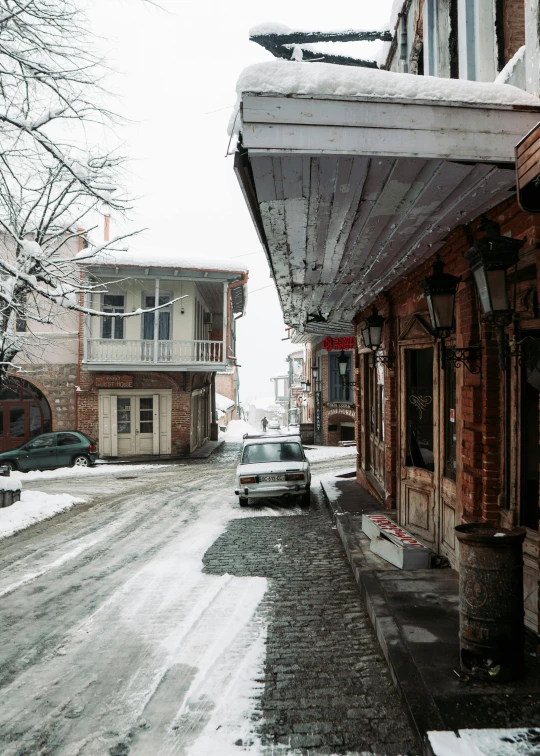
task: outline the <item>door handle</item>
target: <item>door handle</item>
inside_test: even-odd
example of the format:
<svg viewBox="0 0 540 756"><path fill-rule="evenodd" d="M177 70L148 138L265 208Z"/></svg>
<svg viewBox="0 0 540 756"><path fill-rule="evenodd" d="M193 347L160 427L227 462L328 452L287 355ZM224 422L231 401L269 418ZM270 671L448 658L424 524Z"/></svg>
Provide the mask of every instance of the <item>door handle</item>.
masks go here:
<svg viewBox="0 0 540 756"><path fill-rule="evenodd" d="M136 433L140 433L140 432L137 428L135 431Z"/></svg>

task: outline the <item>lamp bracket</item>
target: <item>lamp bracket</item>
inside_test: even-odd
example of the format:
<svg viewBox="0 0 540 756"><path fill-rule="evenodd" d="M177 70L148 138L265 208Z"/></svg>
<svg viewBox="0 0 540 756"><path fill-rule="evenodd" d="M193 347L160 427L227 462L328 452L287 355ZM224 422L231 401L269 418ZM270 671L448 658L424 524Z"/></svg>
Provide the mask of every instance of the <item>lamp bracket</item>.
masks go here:
<svg viewBox="0 0 540 756"><path fill-rule="evenodd" d="M375 355L375 361L387 366L388 370L393 371L395 367L395 362L394 357L391 353L387 355Z"/></svg>
<svg viewBox="0 0 540 756"><path fill-rule="evenodd" d="M519 365L532 371L535 369L540 359L540 339L529 336L527 336L518 341L513 337L510 338L508 346L506 350L506 357L516 358Z"/></svg>
<svg viewBox="0 0 540 756"><path fill-rule="evenodd" d="M447 366L453 365L456 368L463 366L472 374L476 374L480 373L480 365L471 366L471 362L477 362L480 358L481 347L477 345L466 348L460 348L452 346L447 346L443 339L442 341L442 365L443 369Z"/></svg>

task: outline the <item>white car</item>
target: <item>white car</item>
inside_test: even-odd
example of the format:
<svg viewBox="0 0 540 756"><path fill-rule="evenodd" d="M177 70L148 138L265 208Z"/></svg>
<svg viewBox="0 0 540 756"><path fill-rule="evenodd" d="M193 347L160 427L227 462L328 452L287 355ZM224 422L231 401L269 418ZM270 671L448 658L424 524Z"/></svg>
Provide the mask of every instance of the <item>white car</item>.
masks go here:
<svg viewBox="0 0 540 756"><path fill-rule="evenodd" d="M236 488L235 493L239 498L239 506L248 506L248 499L275 498L275 497L292 499L304 506L310 506L310 496L311 475L309 463L305 455L300 436L291 435L259 436L245 435L244 439L241 459L236 472Z"/></svg>
<svg viewBox="0 0 540 756"><path fill-rule="evenodd" d="M280 424L279 420L273 419L268 423L268 429L271 430L280 430Z"/></svg>

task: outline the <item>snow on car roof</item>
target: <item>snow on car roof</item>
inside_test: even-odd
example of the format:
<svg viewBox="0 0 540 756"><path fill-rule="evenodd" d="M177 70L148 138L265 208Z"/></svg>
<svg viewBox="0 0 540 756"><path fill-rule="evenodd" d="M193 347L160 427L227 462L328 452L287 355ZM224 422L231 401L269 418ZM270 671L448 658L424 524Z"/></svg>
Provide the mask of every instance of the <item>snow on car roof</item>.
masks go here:
<svg viewBox="0 0 540 756"><path fill-rule="evenodd" d="M244 445L252 445L271 442L272 443L291 441L302 444L300 436L296 434L285 434L267 435L269 434L262 436L248 436L244 437Z"/></svg>

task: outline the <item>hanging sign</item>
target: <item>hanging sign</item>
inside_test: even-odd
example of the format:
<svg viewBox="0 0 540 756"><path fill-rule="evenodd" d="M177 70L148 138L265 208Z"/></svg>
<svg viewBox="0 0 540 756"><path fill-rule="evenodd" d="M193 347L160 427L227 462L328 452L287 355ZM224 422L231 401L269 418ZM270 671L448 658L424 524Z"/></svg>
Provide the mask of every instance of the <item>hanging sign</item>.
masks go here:
<svg viewBox="0 0 540 756"><path fill-rule="evenodd" d="M354 336L334 337L327 336L322 343L323 348L328 352L338 350L354 350L356 345L356 341Z"/></svg>

